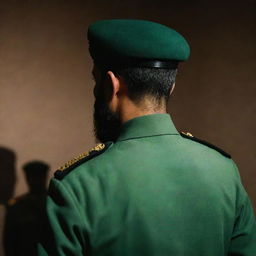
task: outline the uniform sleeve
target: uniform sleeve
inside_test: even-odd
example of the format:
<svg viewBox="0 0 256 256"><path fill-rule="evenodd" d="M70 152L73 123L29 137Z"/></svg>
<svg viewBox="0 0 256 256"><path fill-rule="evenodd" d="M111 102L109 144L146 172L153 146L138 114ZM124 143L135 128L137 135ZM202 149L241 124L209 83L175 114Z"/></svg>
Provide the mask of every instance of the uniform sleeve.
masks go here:
<svg viewBox="0 0 256 256"><path fill-rule="evenodd" d="M230 244L229 256L256 256L256 221L252 205L250 200L248 196L241 183L240 184L240 188L238 198L241 202L238 203L237 215ZM237 173L238 171L236 167ZM239 178L240 181L240 175Z"/></svg>
<svg viewBox="0 0 256 256"><path fill-rule="evenodd" d="M39 256L54 255L62 256L66 255L73 256L85 255L85 227L84 222L81 216L81 211L76 197L74 193L69 186L63 184L63 182L56 179L52 179L49 188L49 194L47 198L46 207L46 212L44 230L44 234L42 240L38 247Z"/></svg>

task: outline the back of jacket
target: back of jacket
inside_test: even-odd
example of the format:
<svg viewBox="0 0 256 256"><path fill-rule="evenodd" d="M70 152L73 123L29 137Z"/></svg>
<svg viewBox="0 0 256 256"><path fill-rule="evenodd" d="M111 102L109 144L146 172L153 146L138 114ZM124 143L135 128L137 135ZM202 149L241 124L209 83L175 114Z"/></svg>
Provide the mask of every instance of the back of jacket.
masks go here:
<svg viewBox="0 0 256 256"><path fill-rule="evenodd" d="M102 154L82 164L60 180L53 179L48 200L48 211L49 229L54 238L55 244L49 247L57 255L116 255L181 256L212 256L237 255L256 256L256 232L255 219L250 201L241 183L238 171L233 161L226 155L208 146L180 136L171 121L169 116L164 114L146 116L134 119L126 123L117 142L113 144Z"/></svg>

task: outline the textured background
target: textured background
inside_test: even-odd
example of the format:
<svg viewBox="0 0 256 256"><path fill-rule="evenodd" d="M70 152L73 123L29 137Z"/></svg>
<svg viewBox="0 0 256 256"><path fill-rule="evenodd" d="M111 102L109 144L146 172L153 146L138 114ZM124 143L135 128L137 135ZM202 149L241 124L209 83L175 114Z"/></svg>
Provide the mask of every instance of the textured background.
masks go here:
<svg viewBox="0 0 256 256"><path fill-rule="evenodd" d="M171 26L183 34L188 40L191 46L191 59L181 66L177 80L175 92L169 108L178 130L189 131L199 138L205 139L229 152L238 164L243 182L255 206L256 206L256 175L255 171L256 161L255 153L256 107L255 97L256 91L256 2L252 0L236 1L199 1L193 0L171 1L139 0L123 1L111 0L107 1L23 0L1 0L0 5L0 146L12 149L16 153L15 173L11 175L9 169L0 168L0 191L5 191L7 184L14 184L13 196L23 194L27 189L21 169L25 162L36 159L48 162L51 166L52 172L65 161L95 145L92 129L93 84L90 73L92 66L87 50L86 31L88 24L98 19L115 18L136 18L153 20ZM0 205L0 232L3 223L4 207Z"/></svg>

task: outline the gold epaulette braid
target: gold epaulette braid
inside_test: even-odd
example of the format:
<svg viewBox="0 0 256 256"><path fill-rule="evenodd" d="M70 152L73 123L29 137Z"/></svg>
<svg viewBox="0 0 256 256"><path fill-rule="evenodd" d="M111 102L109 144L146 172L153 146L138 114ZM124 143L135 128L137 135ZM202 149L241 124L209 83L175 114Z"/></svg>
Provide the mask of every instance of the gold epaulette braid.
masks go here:
<svg viewBox="0 0 256 256"><path fill-rule="evenodd" d="M74 164L82 159L83 159L88 156L91 155L89 154L95 151L100 151L104 149L105 148L105 144L101 144L103 143L96 145L96 146L87 152L83 153L76 157L75 157L67 162L62 166L57 169L61 171L62 171L68 168Z"/></svg>

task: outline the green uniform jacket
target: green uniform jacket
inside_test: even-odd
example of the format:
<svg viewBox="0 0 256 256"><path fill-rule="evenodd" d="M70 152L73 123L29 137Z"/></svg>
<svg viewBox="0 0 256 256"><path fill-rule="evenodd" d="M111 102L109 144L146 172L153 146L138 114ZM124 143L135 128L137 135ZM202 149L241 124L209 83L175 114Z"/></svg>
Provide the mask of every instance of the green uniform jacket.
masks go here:
<svg viewBox="0 0 256 256"><path fill-rule="evenodd" d="M154 114L133 119L124 124L120 137L116 142L111 144L96 156L89 155L85 160L57 174L51 181L47 203L47 221L48 237L42 243L40 247L41 255L60 255L135 256L139 255L156 256L219 256L229 255L256 256L256 223L252 207L247 194L242 185L236 165L225 153L180 135L175 128L168 114Z"/></svg>

